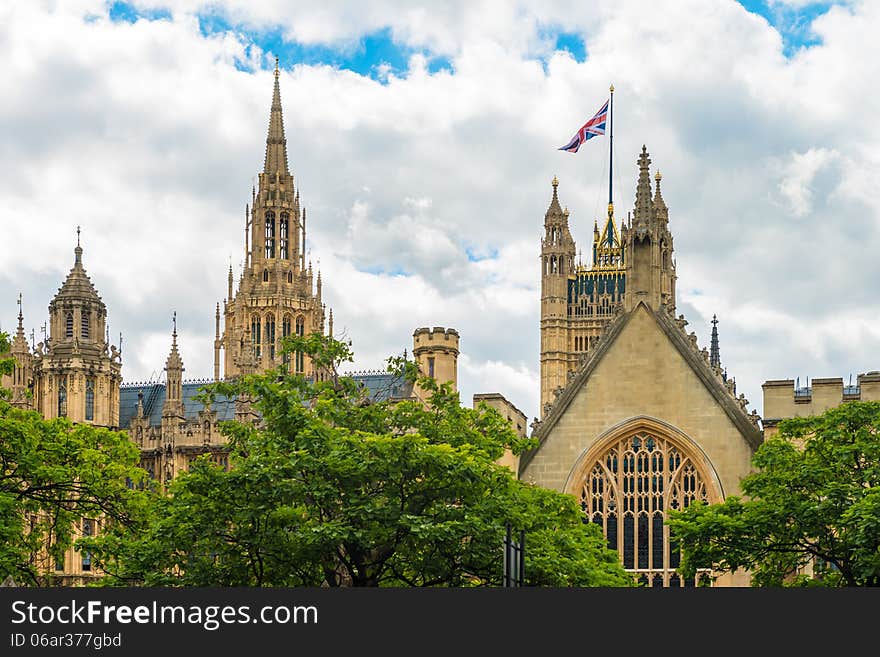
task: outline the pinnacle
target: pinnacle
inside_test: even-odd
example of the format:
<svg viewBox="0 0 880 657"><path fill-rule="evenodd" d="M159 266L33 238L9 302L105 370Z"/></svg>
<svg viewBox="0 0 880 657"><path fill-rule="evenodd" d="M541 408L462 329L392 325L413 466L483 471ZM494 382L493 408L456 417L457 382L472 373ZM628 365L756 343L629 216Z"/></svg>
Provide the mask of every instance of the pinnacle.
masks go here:
<svg viewBox="0 0 880 657"><path fill-rule="evenodd" d="M651 186L650 181L649 166L651 161L645 145L643 145L642 151L638 159L639 175L637 186L634 216L635 223L646 226L651 222L652 212Z"/></svg>
<svg viewBox="0 0 880 657"><path fill-rule="evenodd" d="M264 166L264 173L272 175L279 173L283 175L289 175L286 145L281 104L278 61L276 57L276 65L274 73L274 84L266 146L266 152Z"/></svg>
<svg viewBox="0 0 880 657"><path fill-rule="evenodd" d="M75 256L74 264L67 277L56 295L55 299L63 297L72 297L80 299L96 300L100 302L100 298L84 269L82 263L82 256L83 250L79 243L79 234L78 236L77 245L74 250Z"/></svg>
<svg viewBox="0 0 880 657"><path fill-rule="evenodd" d="M559 182L555 175L552 181L553 192L550 205L545 216L545 222L552 216L557 216L559 217L566 216L558 200L558 186Z"/></svg>

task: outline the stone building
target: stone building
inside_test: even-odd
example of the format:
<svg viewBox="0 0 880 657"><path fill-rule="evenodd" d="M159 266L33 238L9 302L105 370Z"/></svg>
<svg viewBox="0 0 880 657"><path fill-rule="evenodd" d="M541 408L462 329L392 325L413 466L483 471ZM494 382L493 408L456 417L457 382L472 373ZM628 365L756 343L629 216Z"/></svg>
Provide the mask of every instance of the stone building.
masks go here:
<svg viewBox="0 0 880 657"><path fill-rule="evenodd" d="M802 387L793 379L767 380L762 384L763 396L763 425L765 439L777 434L779 421L788 418L818 415L847 401L880 401L880 371L875 370L857 375L856 384L844 384L843 377L815 378Z"/></svg>
<svg viewBox="0 0 880 657"><path fill-rule="evenodd" d="M260 419L249 400L218 395L208 405L199 397L204 384L282 366L309 377L322 378L305 353L281 354L281 340L290 335L333 334L333 313L322 301L322 278L305 256L306 212L288 162L278 70L276 65L263 169L245 210L244 268L236 288L231 267L227 274L227 298L215 306L214 377L185 380L184 346L178 344L176 312L173 317L169 351L164 368L164 381L121 382L122 349L110 344L107 328L107 309L84 270L78 229L73 267L49 307L48 336L31 349L25 335L21 308L11 346L16 368L0 384L11 391L14 405L39 411L46 419L65 416L76 422L126 431L140 450L142 466L157 486L165 486L205 453L219 466L229 468L229 450L218 423L229 420L258 423ZM419 327L413 333L412 355L424 374L457 387L460 337L455 328ZM425 399L425 391L385 371L350 372L373 400ZM94 572L90 555L70 549L64 559L47 566L59 582L79 585L101 574ZM474 397L474 405L484 401L506 414L524 432L526 417L497 392ZM101 518L82 518L74 531L79 536L99 533Z"/></svg>
<svg viewBox="0 0 880 657"><path fill-rule="evenodd" d="M624 567L649 586L693 586L695 581L683 582L675 572L680 554L670 544L666 510L683 508L695 499L714 503L739 492L739 479L749 472L751 456L763 440L759 419L721 367L715 330L712 354L698 346L696 334L686 332L687 320L674 312L676 276L668 209L661 193L659 171L652 192L647 149L643 148L639 158L634 208L617 232L611 204L602 231L594 227L593 262L590 268L574 263L575 247L568 225L569 213L560 207L557 182L554 178L552 198L544 220L545 234L541 247L541 371L542 417L533 424L532 434L540 445L519 459L519 478L576 496L588 520L601 526L611 548L619 552ZM740 585L748 581L740 575L719 579L719 585Z"/></svg>
<svg viewBox="0 0 880 657"><path fill-rule="evenodd" d="M529 428L525 415L498 392L474 394L473 407L483 403L499 411L521 435L537 438L538 447L518 457L508 453L499 460L524 480L574 495L589 521L600 525L611 547L619 552L623 565L649 586L692 586L675 573L679 557L664 523L669 509L683 508L696 499L715 503L740 492L739 480L750 471L752 455L780 418L817 413L848 399L880 399L880 372L860 374L856 386L845 386L841 379L814 379L812 387L800 390L791 379L764 383L764 424L722 367L714 317L710 349L700 348L683 315L676 315L676 268L669 211L662 195L660 172L651 179L649 154L644 146L638 158L634 208L619 222L610 202L602 222L594 221L590 266L581 261L569 227L570 213L559 201L559 181L554 177L540 248L540 416ZM226 274L227 297L214 307L213 377L185 380L185 345L178 344L176 315L172 323L163 381L122 383L122 346L111 345L107 328L108 311L86 273L78 234L73 267L49 306L48 335L31 349L25 336L21 309L11 347L16 369L0 383L11 391L13 405L37 410L46 418L65 416L73 421L126 430L141 452L141 464L160 486L166 484L204 453L220 466L229 468L228 449L218 423L228 420L260 422L248 399L217 397L209 406L198 397L205 383L282 366L309 377L322 377L305 354L281 355L280 341L288 335L333 334L333 312L323 302L321 273L313 270L305 251L306 209L288 162L278 72L276 65L263 167L244 209L244 268L236 286L231 267ZM460 335L453 327L418 327L413 334L412 354L423 373L457 387ZM382 371L349 372L374 399L424 399L425 391ZM94 576L89 555L71 551L55 568L58 576L74 584ZM100 531L100 518L83 518L76 530L83 535ZM720 579L718 585L745 585L749 578L741 574Z"/></svg>

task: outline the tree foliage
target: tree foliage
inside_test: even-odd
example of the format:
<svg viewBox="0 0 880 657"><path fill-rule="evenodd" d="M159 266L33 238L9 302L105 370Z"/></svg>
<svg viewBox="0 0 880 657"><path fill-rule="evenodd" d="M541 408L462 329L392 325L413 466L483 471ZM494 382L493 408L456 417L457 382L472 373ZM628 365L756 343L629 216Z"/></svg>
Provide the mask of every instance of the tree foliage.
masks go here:
<svg viewBox="0 0 880 657"><path fill-rule="evenodd" d="M552 586L625 586L633 583L595 525L585 523L574 498L517 481L508 469L495 463L507 446L517 452L532 444L518 437L500 413L484 405L474 409L462 407L450 386L423 377L419 384L430 394L427 403L409 400L375 401L352 379L338 374L340 364L353 358L348 345L317 334L287 340L285 350L308 352L324 373L317 382L280 370L208 386L208 394L242 395L252 400L262 419L258 424L225 423L221 429L229 439L231 468L227 471L203 459L172 482L168 495L158 500L146 530L136 535L121 529L92 541L93 551L113 584L164 586L492 586L501 584L503 542L507 523L526 532L525 574L529 584ZM417 376L414 363L395 357L388 364L395 376L412 380Z"/></svg>
<svg viewBox="0 0 880 657"><path fill-rule="evenodd" d="M718 505L693 504L683 511L670 513L669 526L682 547L682 572L691 577L698 568L711 568L720 573L743 569L751 571L753 586L813 585L832 586L880 586L880 402L849 401L818 416L787 419L779 423L779 433L761 445L753 458L754 472L740 482L745 497L732 496Z"/></svg>
<svg viewBox="0 0 880 657"><path fill-rule="evenodd" d="M47 573L75 540L74 526L86 517L124 526L134 523L145 506L141 494L127 487L127 482L137 482L144 472L137 467L139 458L138 450L123 433L81 424L75 425L65 418L44 420L39 413L14 407L5 399L0 399L0 580L10 575L21 585L51 585L53 580ZM0 372L11 373L13 365L12 358L0 360ZM9 349L8 336L0 333L0 355Z"/></svg>

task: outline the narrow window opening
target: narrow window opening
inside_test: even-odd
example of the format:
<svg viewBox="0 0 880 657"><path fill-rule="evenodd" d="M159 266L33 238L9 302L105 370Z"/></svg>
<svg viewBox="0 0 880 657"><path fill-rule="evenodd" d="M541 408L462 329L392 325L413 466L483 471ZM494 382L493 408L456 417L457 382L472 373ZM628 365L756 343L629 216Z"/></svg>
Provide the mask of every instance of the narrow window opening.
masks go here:
<svg viewBox="0 0 880 657"><path fill-rule="evenodd" d="M95 386L95 382L94 377L89 377L86 379L85 398L85 418L88 422L94 420L94 408Z"/></svg>

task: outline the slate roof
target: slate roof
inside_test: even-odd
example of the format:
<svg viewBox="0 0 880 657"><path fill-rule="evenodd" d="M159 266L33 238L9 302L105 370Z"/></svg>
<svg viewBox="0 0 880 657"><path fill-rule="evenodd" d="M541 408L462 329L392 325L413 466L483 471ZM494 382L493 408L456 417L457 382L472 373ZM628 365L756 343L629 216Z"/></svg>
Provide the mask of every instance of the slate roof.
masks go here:
<svg viewBox="0 0 880 657"><path fill-rule="evenodd" d="M154 426L160 425L166 391L164 383L126 383L120 388L119 425L122 429L128 428L137 411L138 393L143 392L144 413L149 417L149 425ZM382 401L390 399L407 398L412 394L412 384L402 380L387 372L358 372L345 375L354 379L367 389L370 397L373 401ZM198 419L198 414L204 407L203 403L194 397L199 394L201 387L211 382L209 380L183 382L183 398L186 420ZM218 395L211 407L217 414L218 421L233 420L235 411L235 397L227 397Z"/></svg>
<svg viewBox="0 0 880 657"><path fill-rule="evenodd" d="M128 428L137 411L138 393L142 391L144 396L144 412L149 418L149 425L154 426L161 425L161 416L166 394L166 389L164 383L151 383L137 384L124 384L120 389L119 426L123 429ZM183 383L183 399L185 416L187 420L197 419L199 411L203 410L205 404L194 398L199 393L201 388L208 381L191 381ZM217 414L218 421L230 420L234 418L235 400L218 394L211 407Z"/></svg>

